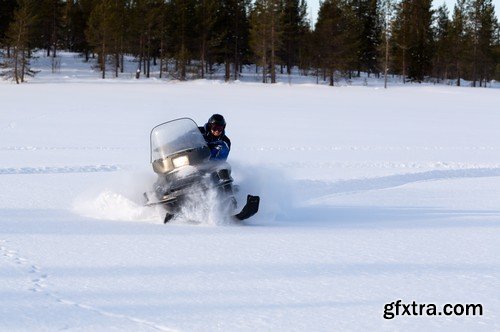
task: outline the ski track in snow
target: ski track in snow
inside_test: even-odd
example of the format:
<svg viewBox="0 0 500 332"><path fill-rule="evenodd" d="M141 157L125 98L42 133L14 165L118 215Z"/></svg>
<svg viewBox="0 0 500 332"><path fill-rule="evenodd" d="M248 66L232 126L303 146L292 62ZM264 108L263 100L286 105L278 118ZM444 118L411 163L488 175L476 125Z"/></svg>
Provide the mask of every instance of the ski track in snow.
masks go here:
<svg viewBox="0 0 500 332"><path fill-rule="evenodd" d="M66 151L64 150L73 151L114 151L137 150L142 150L142 147L116 147L94 146L78 146L80 147L72 146L46 147L47 146L3 146L5 147L0 147L0 151Z"/></svg>
<svg viewBox="0 0 500 332"><path fill-rule="evenodd" d="M315 146L305 145L303 146L269 146L243 147L241 150L258 152L259 151L283 151L287 152L306 151L322 152L329 151L392 151L396 152L407 151L493 151L497 149L492 146L370 146L372 145L360 146L355 145L347 146Z"/></svg>
<svg viewBox="0 0 500 332"><path fill-rule="evenodd" d="M327 161L323 162L305 162L296 161L292 162L286 162L274 163L280 168L317 169L367 169L427 169L450 170L482 169L487 169L500 168L500 164L475 164L456 162L443 162L439 161L427 162L344 162L340 161L336 162L331 162Z"/></svg>
<svg viewBox="0 0 500 332"><path fill-rule="evenodd" d="M102 310L94 306L73 301L65 299L47 290L48 285L47 280L49 277L38 265L34 264L28 259L24 257L17 251L7 248L7 240L0 240L0 253L6 260L11 262L15 265L25 270L25 273L30 281L30 285L27 290L31 292L46 296L63 305L73 306L84 310L88 310L107 317L125 319L134 323L152 328L159 331L172 332L177 330L149 321L144 319L122 314L118 314Z"/></svg>
<svg viewBox="0 0 500 332"><path fill-rule="evenodd" d="M364 191L388 189L397 187L412 183L428 181L435 181L451 179L480 178L481 177L496 177L500 176L500 166L493 168L473 168L463 169L441 170L433 170L424 172L400 174L379 177L358 179L344 180L333 182L329 182L310 180L301 180L296 183L297 189L302 188L313 188L313 192L310 192L311 198L326 198L332 196L346 194L354 194Z"/></svg>
<svg viewBox="0 0 500 332"><path fill-rule="evenodd" d="M23 174L51 174L74 173L84 173L107 172L113 172L125 169L125 166L115 165L89 165L85 166L73 166L51 167L31 167L9 168L0 168L0 175Z"/></svg>

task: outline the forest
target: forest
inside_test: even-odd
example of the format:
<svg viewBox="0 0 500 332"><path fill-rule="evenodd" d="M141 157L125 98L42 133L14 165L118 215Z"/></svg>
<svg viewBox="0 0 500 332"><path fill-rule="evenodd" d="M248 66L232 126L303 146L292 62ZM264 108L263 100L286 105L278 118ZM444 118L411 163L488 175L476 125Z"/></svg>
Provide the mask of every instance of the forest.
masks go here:
<svg viewBox="0 0 500 332"><path fill-rule="evenodd" d="M355 77L363 74L386 78L390 75L397 75L405 82L451 82L459 86L462 80L470 81L472 87L480 87L492 80L500 80L500 29L492 0L457 0L453 9L443 5L435 10L430 0L325 0L321 2L316 22L310 23L306 0L13 0L0 0L0 75L18 83L24 82L27 76L35 74L30 65L34 50L42 50L49 57L56 58L59 51L64 50L81 53L83 60L102 74L102 78L117 77L124 72L124 56L133 56L137 63L137 76L150 77L152 66L159 66L159 76L183 80L206 78L217 69L223 69L225 81L237 80L247 65L255 64L263 83L275 83L277 75L297 72L301 75L316 75L330 85L334 85L337 77Z"/></svg>

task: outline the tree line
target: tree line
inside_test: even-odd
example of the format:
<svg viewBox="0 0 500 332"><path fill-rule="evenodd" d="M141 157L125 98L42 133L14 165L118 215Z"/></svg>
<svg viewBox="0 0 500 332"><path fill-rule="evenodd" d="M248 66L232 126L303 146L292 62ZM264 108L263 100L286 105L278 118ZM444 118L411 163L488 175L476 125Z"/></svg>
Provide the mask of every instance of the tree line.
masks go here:
<svg viewBox="0 0 500 332"><path fill-rule="evenodd" d="M44 49L47 56L56 59L59 49L82 53L86 62L93 58L104 79L108 75L119 76L124 70L124 56L133 55L137 62L137 75L151 76L151 66L160 66L159 76L167 75L181 80L206 77L219 68L223 68L225 80L238 79L245 65L255 64L263 82L275 83L278 73L290 75L295 67L303 75L314 75L333 86L340 77L359 76L363 73L378 76L398 75L403 81L452 80L459 86L462 79L471 81L473 86L482 86L492 79L500 80L500 29L491 0L458 0L451 13L445 5L433 10L431 0L325 0L321 2L316 23L309 24L306 0L36 0L0 0L0 42L2 54L1 75L23 82L25 75L33 75L30 66L30 59L33 49Z"/></svg>

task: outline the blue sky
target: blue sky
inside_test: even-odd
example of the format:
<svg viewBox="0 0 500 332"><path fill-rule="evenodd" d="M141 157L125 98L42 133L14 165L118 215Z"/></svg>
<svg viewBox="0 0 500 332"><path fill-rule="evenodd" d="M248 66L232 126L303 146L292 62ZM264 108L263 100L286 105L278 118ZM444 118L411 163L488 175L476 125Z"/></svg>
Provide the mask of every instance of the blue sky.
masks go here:
<svg viewBox="0 0 500 332"><path fill-rule="evenodd" d="M308 6L309 17L314 25L315 20L316 22L317 15L319 8L319 4L320 0L307 0ZM446 3L451 15L453 11L454 6L456 2L456 0L434 0L433 3L436 8L440 6L444 3ZM493 3L495 7L495 11L497 18L499 17L500 9L500 0L493 0Z"/></svg>

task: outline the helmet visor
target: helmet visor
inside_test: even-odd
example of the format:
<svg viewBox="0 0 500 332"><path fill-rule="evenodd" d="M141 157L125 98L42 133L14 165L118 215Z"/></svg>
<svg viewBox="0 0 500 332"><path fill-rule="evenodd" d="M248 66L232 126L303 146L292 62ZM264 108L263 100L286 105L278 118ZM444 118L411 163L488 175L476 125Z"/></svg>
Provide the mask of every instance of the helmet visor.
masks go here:
<svg viewBox="0 0 500 332"><path fill-rule="evenodd" d="M210 130L214 132L222 132L224 130L224 126L216 124L212 124Z"/></svg>

